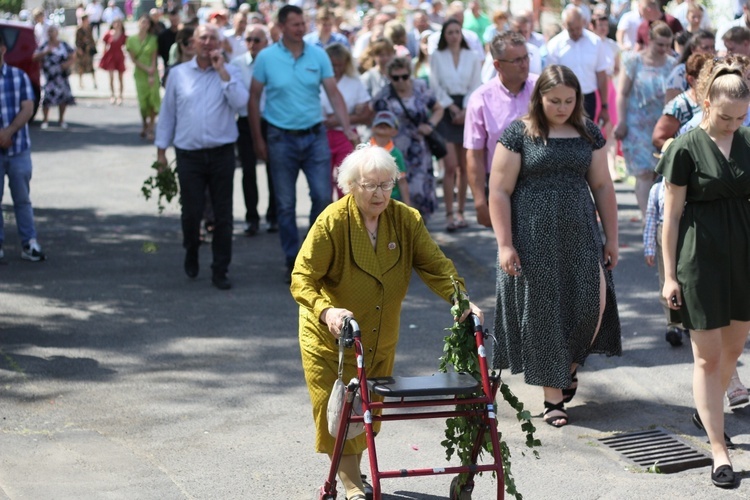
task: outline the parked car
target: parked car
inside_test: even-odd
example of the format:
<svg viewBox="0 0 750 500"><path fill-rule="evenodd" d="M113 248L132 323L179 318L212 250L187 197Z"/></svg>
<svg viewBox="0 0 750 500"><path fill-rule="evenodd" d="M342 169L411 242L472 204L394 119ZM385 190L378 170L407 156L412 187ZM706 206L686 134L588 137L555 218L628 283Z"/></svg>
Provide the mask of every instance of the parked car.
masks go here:
<svg viewBox="0 0 750 500"><path fill-rule="evenodd" d="M30 79L35 92L35 113L39 104L40 98L40 65L31 59L37 47L33 29L30 25L18 22L4 20L0 22L0 31L5 41L6 47L6 51L4 59L7 64L14 66L26 72Z"/></svg>

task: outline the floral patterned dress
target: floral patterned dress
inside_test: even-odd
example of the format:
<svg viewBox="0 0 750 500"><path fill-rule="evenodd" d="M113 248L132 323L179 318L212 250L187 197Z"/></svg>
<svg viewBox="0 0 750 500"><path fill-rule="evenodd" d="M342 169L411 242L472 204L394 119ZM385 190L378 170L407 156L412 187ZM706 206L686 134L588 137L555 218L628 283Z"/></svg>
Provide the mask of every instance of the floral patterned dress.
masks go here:
<svg viewBox="0 0 750 500"><path fill-rule="evenodd" d="M425 142L423 135L418 132L417 126L409 117L400 103L393 87L389 84L380 91L373 99L373 107L375 112L387 110L395 114L399 122L398 134L393 140L396 147L403 153L406 165L406 177L409 187L409 193L411 205L418 210L425 220L434 212L437 206L437 200L431 153ZM413 92L411 97L401 99L410 116L419 123L426 122L436 101L435 94L427 86L423 80L412 79Z"/></svg>
<svg viewBox="0 0 750 500"><path fill-rule="evenodd" d="M51 53L45 56L42 62L42 68L45 79L45 84L43 88L42 106L46 108L63 104L74 104L75 102L69 83L69 70L63 70L62 65L76 52L71 46L61 40L57 47L52 49ZM46 41L37 51L42 52L46 51L49 45Z"/></svg>
<svg viewBox="0 0 750 500"><path fill-rule="evenodd" d="M627 114L626 123L628 127L627 135L622 142L622 150L628 174L637 175L653 171L659 159L652 154L657 152L652 143L652 133L662 113L666 90L666 82L676 62L675 58L668 56L665 64L659 67L645 65L641 54L636 53L629 57L623 56L623 66L625 73L632 82L631 94L627 97Z"/></svg>

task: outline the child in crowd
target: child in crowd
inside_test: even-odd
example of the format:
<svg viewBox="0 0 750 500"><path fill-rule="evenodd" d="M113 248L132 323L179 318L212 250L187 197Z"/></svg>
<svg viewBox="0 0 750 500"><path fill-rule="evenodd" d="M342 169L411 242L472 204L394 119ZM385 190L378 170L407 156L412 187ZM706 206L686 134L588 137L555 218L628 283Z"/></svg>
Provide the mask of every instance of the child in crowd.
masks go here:
<svg viewBox="0 0 750 500"><path fill-rule="evenodd" d="M398 134L398 121L395 115L389 111L379 111L373 119L370 144L381 147L387 150L394 159L398 168L399 174L396 184L391 194L391 198L398 200L408 205L410 204L408 185L406 177L406 168L403 156L400 150L396 148L392 140Z"/></svg>
<svg viewBox="0 0 750 500"><path fill-rule="evenodd" d="M656 261L658 270L660 291L662 289L664 280L664 267L662 253L662 230L664 207L664 184L662 178L651 187L648 200L643 234L644 256L647 265L653 267ZM665 298L659 297L667 319L667 330L665 336L666 341L674 347L682 346L682 337L688 335L688 331L683 328L681 323L673 321ZM666 150L667 142L662 150Z"/></svg>

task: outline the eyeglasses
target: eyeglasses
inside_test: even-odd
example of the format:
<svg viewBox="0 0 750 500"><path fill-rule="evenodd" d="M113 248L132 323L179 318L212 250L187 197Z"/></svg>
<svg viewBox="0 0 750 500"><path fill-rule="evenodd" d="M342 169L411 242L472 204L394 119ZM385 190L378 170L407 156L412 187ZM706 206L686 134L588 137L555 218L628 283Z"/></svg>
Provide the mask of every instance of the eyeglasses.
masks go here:
<svg viewBox="0 0 750 500"><path fill-rule="evenodd" d="M373 193L379 188L383 191L386 192L390 191L394 188L395 184L395 180L390 180L380 184L370 183L372 182L358 183L358 185L364 190Z"/></svg>
<svg viewBox="0 0 750 500"><path fill-rule="evenodd" d="M400 75L391 75L390 78L395 82L400 81L398 80L406 81L410 79L410 75L408 74L404 74Z"/></svg>
<svg viewBox="0 0 750 500"><path fill-rule="evenodd" d="M501 59L496 59L500 62L503 62L516 65L521 65L524 63L528 63L530 58L528 53L523 56L513 59L509 60Z"/></svg>
<svg viewBox="0 0 750 500"><path fill-rule="evenodd" d="M594 21L609 21L609 18L605 16L600 17L594 18Z"/></svg>
<svg viewBox="0 0 750 500"><path fill-rule="evenodd" d="M244 39L247 42L260 43L264 40L258 37L248 37Z"/></svg>

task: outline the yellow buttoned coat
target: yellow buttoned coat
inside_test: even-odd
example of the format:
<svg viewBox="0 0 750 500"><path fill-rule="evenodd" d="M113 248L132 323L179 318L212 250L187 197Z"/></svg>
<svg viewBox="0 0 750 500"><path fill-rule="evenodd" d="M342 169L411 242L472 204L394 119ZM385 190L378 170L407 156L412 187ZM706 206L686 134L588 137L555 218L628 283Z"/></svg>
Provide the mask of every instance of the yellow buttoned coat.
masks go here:
<svg viewBox="0 0 750 500"><path fill-rule="evenodd" d="M316 452L332 454L335 440L328 434L326 411L331 389L338 372L338 347L334 338L320 318L322 311L330 307L345 308L353 312L361 330L368 377L391 376L399 334L401 305L405 297L413 270L439 296L448 302L453 292L451 276L461 281L451 260L446 257L429 234L418 211L392 199L379 218L376 248L372 244L362 217L353 197L348 194L325 209L310 230L298 254L292 276L291 293L299 305L299 335L303 367L311 399L316 430ZM344 383L357 376L353 349L345 352ZM366 448L364 434L346 442L345 454L359 454Z"/></svg>

